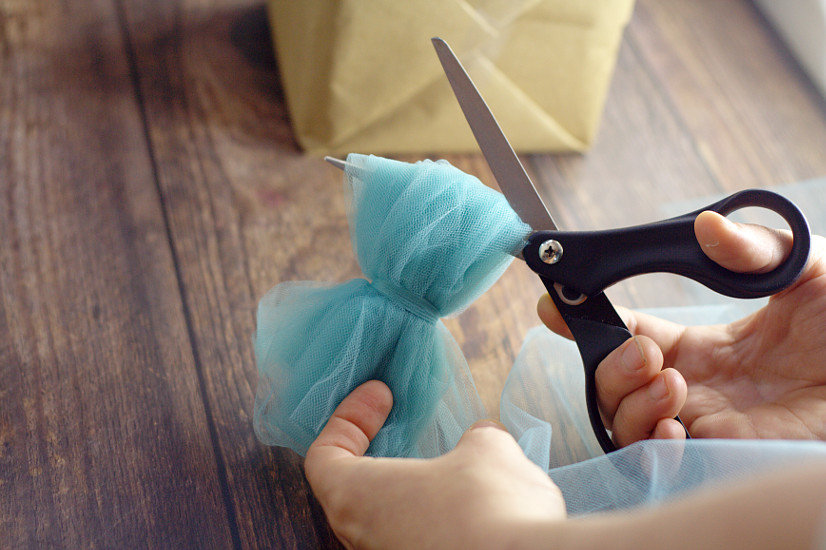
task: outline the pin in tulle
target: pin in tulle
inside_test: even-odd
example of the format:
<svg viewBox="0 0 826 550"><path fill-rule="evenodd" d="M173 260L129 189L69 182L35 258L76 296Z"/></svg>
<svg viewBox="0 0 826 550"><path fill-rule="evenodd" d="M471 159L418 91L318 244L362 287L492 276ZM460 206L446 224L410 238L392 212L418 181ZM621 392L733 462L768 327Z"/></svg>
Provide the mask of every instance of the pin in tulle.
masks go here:
<svg viewBox="0 0 826 550"><path fill-rule="evenodd" d="M506 268L529 231L501 195L444 161L409 164L371 156L349 155L345 172L345 186L349 201L348 213L352 244L365 278L338 284L304 282L280 283L259 302L255 350L260 377L253 423L260 439L267 444L285 446L303 455L342 399L361 383L373 379L383 380L393 392L394 404L389 418L368 449L368 455L435 457L452 448L466 428L485 414L461 351L439 318L459 312L491 286Z"/></svg>

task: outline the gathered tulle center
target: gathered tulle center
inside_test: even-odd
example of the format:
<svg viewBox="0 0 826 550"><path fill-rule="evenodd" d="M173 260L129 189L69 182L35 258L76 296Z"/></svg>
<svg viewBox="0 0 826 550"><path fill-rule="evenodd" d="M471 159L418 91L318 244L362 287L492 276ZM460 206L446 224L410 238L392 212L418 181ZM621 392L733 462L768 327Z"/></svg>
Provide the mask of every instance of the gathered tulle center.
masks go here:
<svg viewBox="0 0 826 550"><path fill-rule="evenodd" d="M255 433L267 444L288 446L303 456L343 398L365 381L378 378L391 389L394 400L393 409L366 453L373 456L437 457L453 448L466 429L485 415L460 346L439 319L466 307L496 281L512 260L510 254L529 231L502 195L445 162L426 161L413 165L397 161L351 154L347 159L344 185L352 245L363 276L343 284L283 283L260 302L255 354L262 383L256 399Z"/></svg>
<svg viewBox="0 0 826 550"><path fill-rule="evenodd" d="M430 323L435 323L440 317L438 309L426 299L417 295L402 287L387 282L380 279L374 279L370 284L380 293L410 313Z"/></svg>

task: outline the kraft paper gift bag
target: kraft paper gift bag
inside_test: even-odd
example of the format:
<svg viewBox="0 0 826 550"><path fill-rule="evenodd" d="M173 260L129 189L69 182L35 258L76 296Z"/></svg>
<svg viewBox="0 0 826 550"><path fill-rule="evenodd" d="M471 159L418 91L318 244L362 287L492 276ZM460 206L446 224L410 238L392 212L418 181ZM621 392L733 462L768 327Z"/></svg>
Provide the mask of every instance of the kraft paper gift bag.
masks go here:
<svg viewBox="0 0 826 550"><path fill-rule="evenodd" d="M515 149L520 152L585 150L594 139L623 31L633 9L633 0L607 0L580 2L565 0L420 0L405 2L390 0L269 0L269 12L279 67L294 131L302 148L309 154L338 154L361 151L375 154L478 151L476 143L467 126L429 40L438 35L450 44L482 93Z"/></svg>

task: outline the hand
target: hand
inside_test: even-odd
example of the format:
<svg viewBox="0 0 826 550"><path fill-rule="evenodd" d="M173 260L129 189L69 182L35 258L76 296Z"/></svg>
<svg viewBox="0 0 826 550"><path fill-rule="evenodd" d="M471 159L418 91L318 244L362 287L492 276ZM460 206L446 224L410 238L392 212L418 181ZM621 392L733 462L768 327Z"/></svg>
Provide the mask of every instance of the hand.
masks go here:
<svg viewBox="0 0 826 550"><path fill-rule="evenodd" d="M618 307L618 311L634 337L610 354L596 370L598 398L605 425L613 431L615 445L624 446L643 438L683 438L684 430L673 418L678 412L693 437L746 438L826 439L826 240L813 236L811 257L800 279L791 287L772 297L764 308L742 320L723 326L686 327ZM771 270L783 260L791 246L790 232L735 224L713 212L704 212L695 221L695 234L704 251L713 260L732 271L757 273ZM563 336L572 337L547 294L540 299L537 313L547 326Z"/></svg>
<svg viewBox="0 0 826 550"><path fill-rule="evenodd" d="M370 441L384 423L392 405L391 391L382 382L372 381L360 386L341 403L306 455L305 469L308 480L338 538L349 548L433 548L495 548L514 547L518 540L524 542L534 527L546 528L567 515L560 491L542 470L528 460L514 439L499 425L491 421L477 423L465 433L453 451L432 460L364 457Z"/></svg>
<svg viewBox="0 0 826 550"><path fill-rule="evenodd" d="M780 540L787 549L815 547L826 504L826 463L805 462L736 483L703 491L663 505L610 514L596 514L568 522L561 494L545 473L528 460L511 436L491 420L476 425L467 431L452 452L433 460L362 457L387 416L393 402L388 387L373 380L357 388L343 401L306 455L305 473L336 535L347 548L555 548L575 550L589 548L702 548L749 549L774 548Z"/></svg>

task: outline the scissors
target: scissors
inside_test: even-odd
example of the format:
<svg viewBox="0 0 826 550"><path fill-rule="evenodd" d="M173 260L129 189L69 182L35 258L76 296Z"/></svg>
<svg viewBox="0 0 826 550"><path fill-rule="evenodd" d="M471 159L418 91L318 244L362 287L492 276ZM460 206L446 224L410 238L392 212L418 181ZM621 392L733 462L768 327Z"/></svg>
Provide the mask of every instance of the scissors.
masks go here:
<svg viewBox="0 0 826 550"><path fill-rule="evenodd" d="M586 404L592 429L602 449L608 454L616 448L602 421L598 407L595 375L597 367L607 355L632 336L604 293L605 289L616 282L636 275L658 272L668 272L690 278L721 294L737 298L756 298L772 295L791 285L801 273L808 259L811 236L806 218L795 205L780 195L765 190L753 189L739 192L697 211L663 221L638 226L600 231L560 231L481 95L447 43L439 38L432 38L433 44L448 80L479 146L501 190L514 210L532 229L521 252L522 260L539 276L576 341L585 369ZM793 232L793 245L790 253L781 265L768 273L754 274L732 272L715 263L704 254L694 235L694 220L702 211L709 210L725 215L743 207L762 207L776 212L787 222Z"/></svg>

